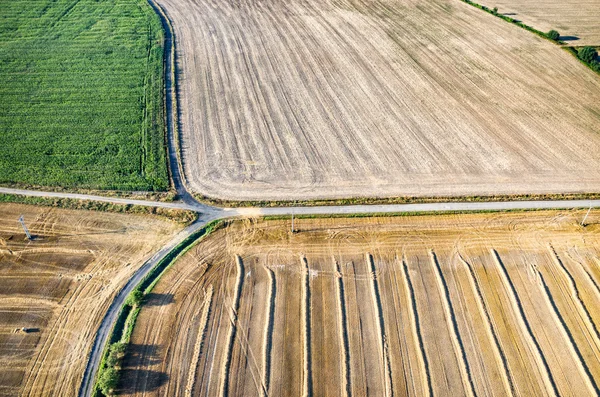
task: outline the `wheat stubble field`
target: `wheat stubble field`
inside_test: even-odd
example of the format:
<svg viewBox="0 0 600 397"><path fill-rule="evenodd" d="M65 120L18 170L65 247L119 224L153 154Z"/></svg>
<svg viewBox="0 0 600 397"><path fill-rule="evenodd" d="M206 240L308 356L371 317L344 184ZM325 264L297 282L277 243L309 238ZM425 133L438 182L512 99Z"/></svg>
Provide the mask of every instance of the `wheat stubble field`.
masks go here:
<svg viewBox="0 0 600 397"><path fill-rule="evenodd" d="M147 216L129 215L54 209L13 204L0 204L0 396L73 396L77 393L97 328L118 290L123 287L134 271L181 227L175 223ZM38 238L29 243L17 220L22 213L31 231Z"/></svg>
<svg viewBox="0 0 600 397"><path fill-rule="evenodd" d="M477 2L492 8L498 7L500 13L505 13L534 27L545 32L554 29L558 30L561 34L570 44L578 46L587 45L600 46L600 3L596 0L568 0L562 1L540 0L529 1L509 0L482 0Z"/></svg>
<svg viewBox="0 0 600 397"><path fill-rule="evenodd" d="M420 216L411 217L296 221L299 233L289 235L289 221L237 222L209 237L187 254L162 277L141 311L124 364L119 395L251 396L394 395L579 395L596 395L600 378L600 242L599 211L593 212L585 229L578 224L584 214L580 211L549 211L528 213Z"/></svg>
<svg viewBox="0 0 600 397"><path fill-rule="evenodd" d="M158 0L173 22L178 50L183 160L186 176L192 189L204 195L229 199L302 199L365 196L504 194L597 191L600 184L600 79L572 56L549 42L457 0L293 1L270 0L262 2Z"/></svg>

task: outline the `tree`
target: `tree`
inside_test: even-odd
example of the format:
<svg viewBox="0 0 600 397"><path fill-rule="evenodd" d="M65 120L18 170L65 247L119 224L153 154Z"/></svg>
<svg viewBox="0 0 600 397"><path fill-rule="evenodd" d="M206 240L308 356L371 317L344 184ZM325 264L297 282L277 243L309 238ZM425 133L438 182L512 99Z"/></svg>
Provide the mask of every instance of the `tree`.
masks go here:
<svg viewBox="0 0 600 397"><path fill-rule="evenodd" d="M120 367L121 361L125 354L127 347L126 343L118 342L112 344L109 349L109 353L106 359L106 367Z"/></svg>
<svg viewBox="0 0 600 397"><path fill-rule="evenodd" d="M111 345L110 349L111 353L113 353L119 357L120 359L125 354L127 346L125 343L121 342L116 342Z"/></svg>
<svg viewBox="0 0 600 397"><path fill-rule="evenodd" d="M583 61L589 64L591 64L595 61L598 56L597 52L594 48L590 46L587 46L578 51L578 57Z"/></svg>
<svg viewBox="0 0 600 397"><path fill-rule="evenodd" d="M144 296L143 292L136 288L131 293L128 297L125 303L133 307L137 307L142 303Z"/></svg>
<svg viewBox="0 0 600 397"><path fill-rule="evenodd" d="M555 30L551 30L547 33L547 37L552 40L557 41L559 40L560 36L559 32Z"/></svg>
<svg viewBox="0 0 600 397"><path fill-rule="evenodd" d="M103 394L107 396L112 395L115 388L117 387L119 375L117 370L113 367L109 367L104 370L100 376L98 381L99 387Z"/></svg>
<svg viewBox="0 0 600 397"><path fill-rule="evenodd" d="M498 7L494 7L492 11L493 14L496 15L498 14Z"/></svg>

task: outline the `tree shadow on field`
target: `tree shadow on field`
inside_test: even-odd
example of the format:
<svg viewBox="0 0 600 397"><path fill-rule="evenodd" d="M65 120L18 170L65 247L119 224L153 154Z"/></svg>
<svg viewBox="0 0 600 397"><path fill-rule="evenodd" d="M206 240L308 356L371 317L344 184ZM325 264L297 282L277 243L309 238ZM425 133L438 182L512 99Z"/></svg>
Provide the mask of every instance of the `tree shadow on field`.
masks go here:
<svg viewBox="0 0 600 397"><path fill-rule="evenodd" d="M560 36L559 39L561 41L575 41L580 40L580 38L576 36Z"/></svg>
<svg viewBox="0 0 600 397"><path fill-rule="evenodd" d="M167 383L168 379L169 379L167 373L156 371L139 369L124 369L120 370L121 376L116 392L116 395L128 395L143 392L150 392L158 389Z"/></svg>
<svg viewBox="0 0 600 397"><path fill-rule="evenodd" d="M127 352L122 365L124 369L140 366L147 366L157 364L161 362L160 349L160 345L146 344L129 344L127 348Z"/></svg>
<svg viewBox="0 0 600 397"><path fill-rule="evenodd" d="M122 363L122 368L120 372L120 377L119 384L117 388L117 394L132 394L141 391L152 391L157 389L166 384L169 378L167 374L159 371L155 371L147 369L151 366L159 364L163 361L160 352L160 345L146 344L130 344L127 349L127 352Z"/></svg>
<svg viewBox="0 0 600 397"><path fill-rule="evenodd" d="M145 296L143 305L148 307L155 306L165 306L170 304L174 302L174 295L170 293L163 294L157 293L150 293Z"/></svg>

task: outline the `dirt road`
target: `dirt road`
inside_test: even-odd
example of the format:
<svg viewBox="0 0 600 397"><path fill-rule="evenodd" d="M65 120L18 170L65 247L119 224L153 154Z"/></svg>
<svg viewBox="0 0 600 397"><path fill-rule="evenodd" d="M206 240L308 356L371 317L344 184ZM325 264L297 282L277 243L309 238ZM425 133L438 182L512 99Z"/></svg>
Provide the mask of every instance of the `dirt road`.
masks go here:
<svg viewBox="0 0 600 397"><path fill-rule="evenodd" d="M562 200L540 201L508 201L427 203L403 204L360 205L316 206L277 207L254 207L222 208L206 205L195 201L190 203L174 202L160 202L101 196L71 193L51 192L6 188L0 187L0 193L40 197L52 197L67 198L125 204L191 210L200 213L203 220L223 219L233 217L276 216L295 215L330 215L417 212L472 211L495 211L552 209L600 207L600 200Z"/></svg>

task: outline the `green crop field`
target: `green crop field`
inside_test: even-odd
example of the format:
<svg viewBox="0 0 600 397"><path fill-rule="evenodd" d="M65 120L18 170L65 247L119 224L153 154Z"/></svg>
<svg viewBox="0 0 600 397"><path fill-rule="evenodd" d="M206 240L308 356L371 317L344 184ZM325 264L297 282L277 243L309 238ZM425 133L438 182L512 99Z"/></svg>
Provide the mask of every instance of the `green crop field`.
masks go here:
<svg viewBox="0 0 600 397"><path fill-rule="evenodd" d="M123 190L164 190L168 188L168 179L165 150L163 106L163 33L160 21L145 0L12 0L1 2L0 18L0 184L23 184Z"/></svg>

